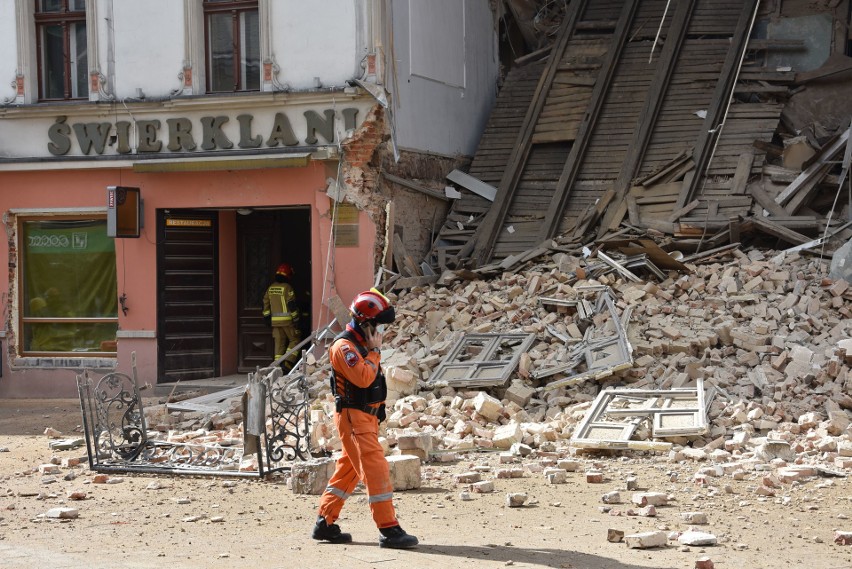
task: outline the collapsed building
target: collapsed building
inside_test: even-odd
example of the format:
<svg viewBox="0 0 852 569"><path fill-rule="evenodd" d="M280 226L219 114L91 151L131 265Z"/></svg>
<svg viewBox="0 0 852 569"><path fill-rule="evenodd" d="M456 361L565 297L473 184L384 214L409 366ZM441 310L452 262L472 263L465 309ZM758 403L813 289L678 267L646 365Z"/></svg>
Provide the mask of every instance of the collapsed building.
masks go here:
<svg viewBox="0 0 852 569"><path fill-rule="evenodd" d="M692 2L569 2L549 44L512 62L474 158L467 168L449 173L449 214L423 257L433 270L476 266L529 251L556 238L559 243L587 243L631 231L661 236L667 248L695 252L754 238L771 246L803 245L835 235L840 243L849 238L849 199L841 172L848 170L849 113L844 102L850 76L848 5L835 2L820 8L804 2L731 2L709 0ZM416 263L395 267L402 276L428 276Z"/></svg>
<svg viewBox="0 0 852 569"><path fill-rule="evenodd" d="M376 281L395 300L399 316L382 355L394 402L385 430L388 453L443 461L462 451L535 449L540 452L651 451L698 458L755 456L849 468L850 447L852 296L841 247L852 235L849 222L850 117L842 103L849 76L848 2L835 2L816 12L796 2L574 2L549 23L550 42L512 62L476 153L470 165L441 164L451 184L405 177L405 164L378 148L359 173L380 189L372 195L344 196L384 217L386 230ZM259 472L290 469L289 458L268 450L275 440L314 458L337 451L323 348L346 317L345 304L333 297L327 304L337 319L313 335L296 376L284 376L267 367L250 374L250 385L263 384L262 401L283 384L299 387L291 409L277 415L271 405L234 404L245 390L146 409L151 440L184 444L198 438L235 446L248 433L268 436L249 445L258 453L230 457L230 471ZM448 203L448 215L419 258L410 237L401 234L382 193L390 187ZM506 2L506 9L517 18L517 2Z"/></svg>

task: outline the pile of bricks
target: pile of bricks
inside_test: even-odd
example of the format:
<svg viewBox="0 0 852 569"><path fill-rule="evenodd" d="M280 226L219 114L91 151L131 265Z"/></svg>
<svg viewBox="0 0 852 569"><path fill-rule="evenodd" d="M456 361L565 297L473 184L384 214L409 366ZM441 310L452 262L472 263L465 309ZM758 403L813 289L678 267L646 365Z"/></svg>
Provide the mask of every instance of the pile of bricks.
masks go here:
<svg viewBox="0 0 852 569"><path fill-rule="evenodd" d="M702 437L672 439L676 455L701 460L750 454L767 440L788 442L792 454L843 468L850 468L850 414L852 399L852 287L845 281L827 279L828 261L791 254L780 263L771 259L775 252L755 250L744 253L735 249L726 260L690 266L690 273L671 272L665 281L627 282L611 273L592 281L577 280L575 268L583 262L560 253L518 272L507 272L489 280L464 280L403 291L394 299L399 319L386 334L383 364L389 380L391 408L386 426L390 446L398 452L424 455L481 448L506 450L519 443L545 451L565 446L599 390L612 384L654 390L692 385L699 376L719 393L708 412L709 433ZM529 373L558 363L567 350L563 337L578 338L578 316L538 304L538 296L575 299L582 286L603 284L613 288L619 311L632 310L627 332L635 357L633 367L601 381L589 380L576 386L547 389L547 382L560 379L559 375L535 381ZM429 384L429 377L456 340L465 332L534 332L536 340L504 389L467 390ZM332 433L330 396L326 390L327 359L310 362L314 394L322 403L314 415L317 444L333 451L339 443ZM419 434L417 448L399 449L398 439ZM649 429L639 428L638 438L649 438ZM563 340L548 330L556 329Z"/></svg>

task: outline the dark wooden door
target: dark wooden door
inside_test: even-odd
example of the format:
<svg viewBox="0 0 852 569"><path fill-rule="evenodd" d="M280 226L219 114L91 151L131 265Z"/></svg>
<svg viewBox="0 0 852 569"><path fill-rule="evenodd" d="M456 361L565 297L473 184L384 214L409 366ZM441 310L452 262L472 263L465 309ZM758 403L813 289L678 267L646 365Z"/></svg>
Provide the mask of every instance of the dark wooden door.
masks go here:
<svg viewBox="0 0 852 569"><path fill-rule="evenodd" d="M159 382L211 378L219 375L219 341L217 233L217 212L183 210L159 210L157 217L158 346Z"/></svg>
<svg viewBox="0 0 852 569"><path fill-rule="evenodd" d="M265 325L262 316L262 298L273 277L275 270L280 263L287 262L294 268L295 274L292 283L305 316L301 320L303 338L310 332L311 248L310 235L310 214L308 208L289 208L272 210L256 210L247 215L237 215L238 326L239 356L238 368L240 372L249 372L269 365L274 355L274 347L270 328Z"/></svg>

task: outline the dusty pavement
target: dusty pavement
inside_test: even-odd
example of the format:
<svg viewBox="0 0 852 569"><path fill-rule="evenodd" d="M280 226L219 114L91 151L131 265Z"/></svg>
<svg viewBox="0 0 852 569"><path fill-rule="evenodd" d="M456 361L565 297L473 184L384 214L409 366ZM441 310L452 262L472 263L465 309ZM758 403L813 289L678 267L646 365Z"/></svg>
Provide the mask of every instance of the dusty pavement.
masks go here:
<svg viewBox="0 0 852 569"><path fill-rule="evenodd" d="M604 483L588 484L583 472L569 472L566 484L547 484L540 467L553 457L528 456L514 466L524 468L523 478L496 479L497 454L470 453L457 463L424 465L422 489L396 493L396 502L403 527L420 538L421 544L415 551L380 550L364 496L357 492L346 506L340 525L354 535L354 543L345 546L320 544L307 537L315 516L317 497L294 495L284 482L165 476L113 475L111 484L92 484L93 474L85 465L60 469L59 475L43 476L37 468L54 458L80 457L84 449L55 452L48 449L47 426L70 436L78 434L81 420L77 400L4 400L0 402L0 450L0 489L0 565L5 569L40 567L52 568L317 567L340 563L350 567L529 567L623 569L638 567L692 568L700 557L709 557L717 568L807 567L811 569L844 569L852 567L852 547L833 544L834 530L852 530L852 482L847 478L815 478L783 486L774 498L756 494L759 472L738 480L723 478L706 486L694 484L695 462L671 463L666 455L579 457L585 468L596 467L604 473ZM689 528L682 512L705 512L709 523L695 527L719 538L716 546L689 547L670 540L667 546L644 550L606 541L610 527L628 534L662 529L672 533ZM636 475L639 489L670 494L668 505L656 507L657 517L627 516L633 491L625 490L625 480ZM495 493L470 493L470 500L460 499L466 485L456 483L453 476L476 468L496 485ZM78 508L78 519L49 521L43 514L58 506ZM621 516L603 512L602 494L618 489L623 503L609 506ZM523 508L506 507L506 493L525 492L530 497ZM71 501L67 495L84 491L86 500Z"/></svg>

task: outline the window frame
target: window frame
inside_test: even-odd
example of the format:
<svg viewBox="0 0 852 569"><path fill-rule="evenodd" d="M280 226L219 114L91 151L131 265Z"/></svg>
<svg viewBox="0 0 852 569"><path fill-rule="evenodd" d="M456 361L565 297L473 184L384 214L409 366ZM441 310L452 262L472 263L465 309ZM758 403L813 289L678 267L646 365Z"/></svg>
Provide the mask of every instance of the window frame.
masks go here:
<svg viewBox="0 0 852 569"><path fill-rule="evenodd" d="M117 346L115 351L47 351L27 350L25 344L25 326L29 324L44 323L68 324L78 322L88 324L115 323L117 333L120 328L118 309L114 317L43 317L25 316L25 261L24 225L28 222L93 221L102 221L106 230L106 214L98 212L82 212L78 214L40 214L34 213L16 214L15 225L17 250L15 285L17 289L17 301L16 350L18 358L59 358L63 359L74 358L117 358ZM117 255L114 251L115 261L117 267ZM116 282L116 296L118 294Z"/></svg>
<svg viewBox="0 0 852 569"><path fill-rule="evenodd" d="M41 12L41 2L36 0L33 15L35 30L38 102L74 100L88 100L90 91L88 62L90 55L88 35L89 29L87 3L83 1L83 10L70 10L70 3L74 0L60 0L62 4L62 11L52 12ZM64 76L63 87L63 98L47 97L47 87L45 79L46 67L43 57L45 49L43 32L46 27L58 24L62 26L63 34L63 54L64 58L63 69ZM81 95L73 96L74 87L73 80L77 73L71 73L79 65L76 55L76 50L72 53L72 43L75 43L72 25L84 24L86 32L86 50L87 56L84 82L76 88L84 87L86 92ZM76 63L72 65L72 58Z"/></svg>
<svg viewBox="0 0 852 569"><path fill-rule="evenodd" d="M207 94L247 92L258 92L263 90L263 61L261 31L261 9L259 0L227 0L223 1L209 0L202 0L202 7L204 27L203 45L205 64L205 86ZM210 34L210 15L231 13L232 36L234 40L233 49L233 74L235 81L233 89L225 91L213 90L214 76L211 57ZM244 36L240 19L241 14L256 11L258 24L258 63L257 88L246 89L248 65L244 65Z"/></svg>

